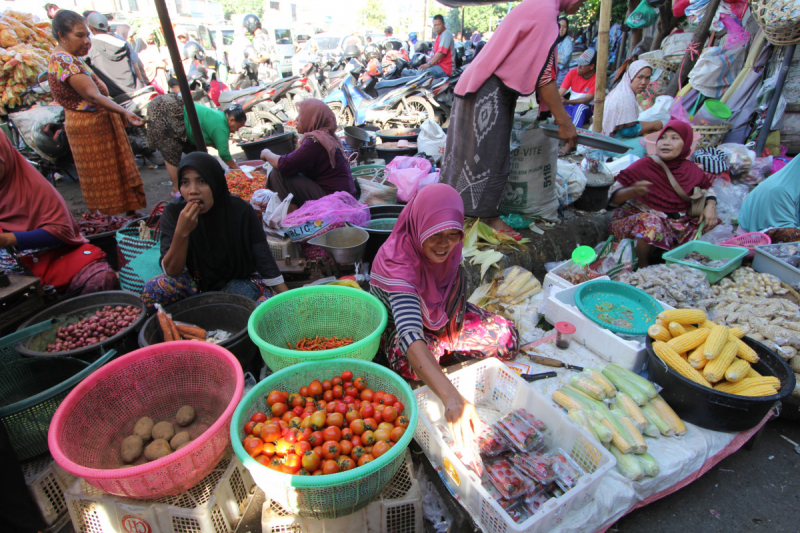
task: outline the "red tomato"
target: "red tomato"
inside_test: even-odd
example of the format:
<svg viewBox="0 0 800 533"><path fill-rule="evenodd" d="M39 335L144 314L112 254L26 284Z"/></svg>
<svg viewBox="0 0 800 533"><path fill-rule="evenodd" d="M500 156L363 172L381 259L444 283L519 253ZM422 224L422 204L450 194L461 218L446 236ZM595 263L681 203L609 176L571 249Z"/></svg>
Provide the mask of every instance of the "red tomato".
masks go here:
<svg viewBox="0 0 800 533"><path fill-rule="evenodd" d="M317 403L319 410L325 410L326 407L328 402L327 402L323 400L319 400Z"/></svg>
<svg viewBox="0 0 800 533"><path fill-rule="evenodd" d="M311 416L310 425L311 429L315 431L322 430L325 426L325 422L327 417L325 411L317 411Z"/></svg>
<svg viewBox="0 0 800 533"><path fill-rule="evenodd" d="M299 456L302 457L306 451L310 451L312 447L307 441L300 441L295 444L294 449L294 453Z"/></svg>
<svg viewBox="0 0 800 533"><path fill-rule="evenodd" d="M318 469L312 473L312 476L316 476L323 475L323 473L322 469Z"/></svg>
<svg viewBox="0 0 800 533"><path fill-rule="evenodd" d="M302 469L298 471L296 475L306 476L310 476L311 475L309 471L308 471L304 468L300 468Z"/></svg>
<svg viewBox="0 0 800 533"><path fill-rule="evenodd" d="M304 412L303 415L303 419L300 425L300 427L304 429L306 428L310 428L311 420L311 413Z"/></svg>
<svg viewBox="0 0 800 533"><path fill-rule="evenodd" d="M373 456L369 454L365 454L360 458L358 462L358 466L362 466L374 460Z"/></svg>
<svg viewBox="0 0 800 533"><path fill-rule="evenodd" d="M293 412L295 416L301 417L302 414L304 410L303 407L299 406L298 406L291 409L291 412Z"/></svg>
<svg viewBox="0 0 800 533"><path fill-rule="evenodd" d="M280 421L280 417L275 416L271 416L273 417L270 417L269 422L276 423L276 424Z"/></svg>
<svg viewBox="0 0 800 533"><path fill-rule="evenodd" d="M376 442L388 442L390 439L390 432L385 429L379 429L374 432L374 434Z"/></svg>
<svg viewBox="0 0 800 533"><path fill-rule="evenodd" d="M288 424L295 415L293 411L288 411L280 418Z"/></svg>
<svg viewBox="0 0 800 533"><path fill-rule="evenodd" d="M264 444L264 449L263 447L262 455L267 455L265 456L271 457L275 454L276 450L274 443L268 442Z"/></svg>
<svg viewBox="0 0 800 533"><path fill-rule="evenodd" d="M327 402L332 402L334 399L333 391L331 390L326 390L323 394L323 399Z"/></svg>
<svg viewBox="0 0 800 533"><path fill-rule="evenodd" d="M337 376L333 378L332 378L331 382L334 387L343 383L343 380L341 376Z"/></svg>
<svg viewBox="0 0 800 533"><path fill-rule="evenodd" d="M369 446L373 445L376 441L375 433L371 430L367 430L361 435L361 439L363 444Z"/></svg>
<svg viewBox="0 0 800 533"><path fill-rule="evenodd" d="M308 387L308 391L311 396L316 397L321 396L324 391L323 390L321 382L319 380L315 380L310 383Z"/></svg>
<svg viewBox="0 0 800 533"><path fill-rule="evenodd" d="M354 434L350 428L345 426L342 430L342 438L345 439L349 440L353 438Z"/></svg>
<svg viewBox="0 0 800 533"><path fill-rule="evenodd" d="M353 383L356 388L360 391L364 391L367 387L367 383L365 378L363 377L356 377Z"/></svg>
<svg viewBox="0 0 800 533"><path fill-rule="evenodd" d="M340 414L345 415L349 408L347 404L348 403L342 402L341 401L336 405L335 412L336 412Z"/></svg>
<svg viewBox="0 0 800 533"><path fill-rule="evenodd" d="M293 446L293 444L289 442L282 438L277 441L276 445L275 443L276 454L281 457L288 455Z"/></svg>
<svg viewBox="0 0 800 533"><path fill-rule="evenodd" d="M334 460L326 460L322 468L322 474L326 475L338 473L340 471L340 467L338 463Z"/></svg>
<svg viewBox="0 0 800 533"><path fill-rule="evenodd" d="M309 396L308 391L308 387L304 387L306 386L300 388L299 393L301 396L305 397Z"/></svg>
<svg viewBox="0 0 800 533"><path fill-rule="evenodd" d="M352 385L350 386L345 388L345 394L352 397L353 398L358 398L360 393L356 387Z"/></svg>
<svg viewBox="0 0 800 533"><path fill-rule="evenodd" d="M297 431L294 429L289 429L282 437L285 441L291 444L293 444L297 442Z"/></svg>
<svg viewBox="0 0 800 533"><path fill-rule="evenodd" d="M382 412L382 416L383 420L387 422L392 423L396 420L398 415L397 411L394 407L390 406L386 406Z"/></svg>
<svg viewBox="0 0 800 533"><path fill-rule="evenodd" d="M341 377L343 381L351 381L353 378L353 372L348 370L342 372Z"/></svg>
<svg viewBox="0 0 800 533"><path fill-rule="evenodd" d="M409 419L408 417L404 415L399 415L395 422L395 426L398 427L407 428L409 424Z"/></svg>
<svg viewBox="0 0 800 533"><path fill-rule="evenodd" d="M250 456L254 458L261 454L264 448L264 444L262 440L258 438L254 438L249 440L244 446L245 450Z"/></svg>
<svg viewBox="0 0 800 533"><path fill-rule="evenodd" d="M353 469L355 466L355 462L349 457L342 455L336 461L340 468L340 471L345 471Z"/></svg>
<svg viewBox="0 0 800 533"><path fill-rule="evenodd" d="M324 442L322 447L323 453L323 458L328 459L335 459L339 457L341 453L338 442L333 440Z"/></svg>
<svg viewBox="0 0 800 533"><path fill-rule="evenodd" d="M396 427L392 424L388 422L380 422L378 426L377 430L384 430L390 432Z"/></svg>
<svg viewBox="0 0 800 533"><path fill-rule="evenodd" d="M352 451L353 447L352 443L348 440L346 439L342 439L339 443L339 447L341 455L350 455L351 451Z"/></svg>
<svg viewBox="0 0 800 533"><path fill-rule="evenodd" d="M386 441L378 441L373 447L372 454L376 459L382 455L387 452L390 448Z"/></svg>
<svg viewBox="0 0 800 533"><path fill-rule="evenodd" d="M384 403L380 401L386 393L384 392L386 391L376 391L373 395L373 401L380 403Z"/></svg>
<svg viewBox="0 0 800 533"><path fill-rule="evenodd" d="M315 431L311 433L307 441L313 446L321 446L325 440L321 431Z"/></svg>
<svg viewBox="0 0 800 533"><path fill-rule="evenodd" d="M340 413L335 412L330 414L329 414L326 420L326 425L330 426L334 426L338 428L342 428L344 424L344 416Z"/></svg>
<svg viewBox="0 0 800 533"><path fill-rule="evenodd" d="M277 423L282 429L286 429L289 427L287 422L281 419L279 419Z"/></svg>
<svg viewBox="0 0 800 533"><path fill-rule="evenodd" d="M303 454L302 459L302 467L310 472L313 472L320 468L321 461L321 457L316 453L312 450L308 450Z"/></svg>
<svg viewBox="0 0 800 533"><path fill-rule="evenodd" d="M325 412L329 414L334 412L338 404L338 402L332 401L325 406ZM329 392L331 391L326 391Z"/></svg>
<svg viewBox="0 0 800 533"><path fill-rule="evenodd" d="M393 406L393 404L397 402L397 398L394 394L386 393L381 399L380 401L385 405L389 406Z"/></svg>
<svg viewBox="0 0 800 533"><path fill-rule="evenodd" d="M360 412L361 416L365 418L369 418L373 417L375 413L375 409L374 408L371 404L367 404L367 405L361 407Z"/></svg>
<svg viewBox="0 0 800 533"><path fill-rule="evenodd" d="M306 402L304 396L297 393L291 393L288 399L289 406L293 407L304 406Z"/></svg>
<svg viewBox="0 0 800 533"><path fill-rule="evenodd" d="M244 430L243 430L245 435L252 435L253 428L256 424L256 422L251 421L244 425Z"/></svg>
<svg viewBox="0 0 800 533"><path fill-rule="evenodd" d="M373 418L366 418L365 417L364 422L365 429L373 431L377 428L378 424L376 420Z"/></svg>
<svg viewBox="0 0 800 533"><path fill-rule="evenodd" d="M259 435L265 424L266 423L258 422L253 426L253 430L252 434L255 436L259 436Z"/></svg>
<svg viewBox="0 0 800 533"><path fill-rule="evenodd" d="M278 425L271 423L264 425L260 433L260 438L265 442L275 443L279 439L281 435L281 429Z"/></svg>
<svg viewBox="0 0 800 533"><path fill-rule="evenodd" d="M374 392L370 389L366 389L361 390L360 395L360 399L362 400L369 401L373 401Z"/></svg>
<svg viewBox="0 0 800 533"><path fill-rule="evenodd" d="M332 392L334 399L339 399L343 397L344 393L344 391L341 385L336 385L332 388Z"/></svg>
<svg viewBox="0 0 800 533"><path fill-rule="evenodd" d="M341 438L341 429L336 426L329 426L324 429L322 433L325 441L333 441L338 442Z"/></svg>
<svg viewBox="0 0 800 533"><path fill-rule="evenodd" d="M376 410L372 418L378 423L384 422L383 421L382 412Z"/></svg>
<svg viewBox="0 0 800 533"><path fill-rule="evenodd" d="M364 420L360 419L356 419L350 423L349 427L355 435L359 436L363 434L366 430Z"/></svg>
<svg viewBox="0 0 800 533"><path fill-rule="evenodd" d="M284 460L282 458L274 457L273 457L270 462L271 463L267 466L271 469L275 470L279 472L282 472L282 468Z"/></svg>
<svg viewBox="0 0 800 533"><path fill-rule="evenodd" d="M355 420L363 418L362 414L358 411L354 409L351 407L349 407L348 410L345 415L345 420L346 420L348 424Z"/></svg>
<svg viewBox="0 0 800 533"><path fill-rule="evenodd" d="M288 398L284 396L282 392L278 391L271 391L267 397L267 403L270 407L277 403L284 403Z"/></svg>
<svg viewBox="0 0 800 533"><path fill-rule="evenodd" d="M356 399L353 397L345 394L345 396L343 396L343 399L347 404L351 406L356 405Z"/></svg>
<svg viewBox="0 0 800 533"><path fill-rule="evenodd" d="M290 428L294 428L297 429L301 428L302 420L300 417L296 416L294 417L293 417L289 420L289 424Z"/></svg>
<svg viewBox="0 0 800 533"><path fill-rule="evenodd" d="M311 450L313 451L319 455L321 458L323 453L322 448L322 446L320 445L321 446L316 446Z"/></svg>
<svg viewBox="0 0 800 533"><path fill-rule="evenodd" d="M302 462L301 457L293 454L288 456L287 456L285 461L282 467L282 472L289 474L294 475L298 473L302 467Z"/></svg>
<svg viewBox="0 0 800 533"><path fill-rule="evenodd" d="M323 391L328 391L332 389L332 382L329 380L323 380L321 384Z"/></svg>
<svg viewBox="0 0 800 533"><path fill-rule="evenodd" d="M282 417L288 410L288 406L284 403L280 402L272 405L272 412L274 416Z"/></svg>
<svg viewBox="0 0 800 533"><path fill-rule="evenodd" d="M264 466L268 466L270 462L270 458L267 456L262 454L256 457L255 456L255 460Z"/></svg>
<svg viewBox="0 0 800 533"><path fill-rule="evenodd" d="M349 387L353 386L353 382L351 381L344 381L342 385L345 390Z"/></svg>
<svg viewBox="0 0 800 533"><path fill-rule="evenodd" d="M266 414L262 412L257 412L252 415L250 421L257 423L262 422L266 422L267 418Z"/></svg>
<svg viewBox="0 0 800 533"><path fill-rule="evenodd" d="M404 405L400 402L398 401L393 404L393 406L397 411L398 415L403 413L404 409Z"/></svg>
<svg viewBox="0 0 800 533"><path fill-rule="evenodd" d="M358 461L362 456L366 454L366 450L361 446L354 446L351 452L351 453L352 458Z"/></svg>
<svg viewBox="0 0 800 533"><path fill-rule="evenodd" d="M350 439L354 447L359 446L363 445L362 444L360 436L356 435L355 435Z"/></svg>
<svg viewBox="0 0 800 533"><path fill-rule="evenodd" d="M309 439L312 432L310 428L304 428L300 430L298 430L297 439L298 442L308 442Z"/></svg>

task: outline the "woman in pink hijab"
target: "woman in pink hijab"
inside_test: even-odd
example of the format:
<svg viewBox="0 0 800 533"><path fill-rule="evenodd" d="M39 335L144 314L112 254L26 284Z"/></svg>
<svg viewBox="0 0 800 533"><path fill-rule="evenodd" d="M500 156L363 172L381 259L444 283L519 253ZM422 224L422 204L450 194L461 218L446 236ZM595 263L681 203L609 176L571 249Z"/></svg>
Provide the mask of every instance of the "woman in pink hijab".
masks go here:
<svg viewBox="0 0 800 533"><path fill-rule="evenodd" d="M473 436L469 421L478 427L478 418L472 405L464 399L442 372L439 363L456 353L478 358L497 357L504 360L514 358L519 350L519 336L511 321L466 302L466 284L461 266L464 213L463 203L457 191L447 184L433 184L423 188L401 213L390 237L377 254L372 268L371 290L389 309L392 317L382 342L392 369L409 379L421 379L442 401L445 407L445 415L457 442L472 442Z"/></svg>
<svg viewBox="0 0 800 533"><path fill-rule="evenodd" d="M481 218L494 229L515 235L514 231L500 219L500 204L505 194L510 168L510 140L515 105L518 96L536 92L542 111L550 110L559 126L559 136L571 147L575 146L577 132L558 92L556 51L559 34L558 16L560 12L575 14L585 0L525 0L512 10L499 26L480 54L463 73L455 89L456 97L452 111L440 182L453 186L463 198L466 216Z"/></svg>

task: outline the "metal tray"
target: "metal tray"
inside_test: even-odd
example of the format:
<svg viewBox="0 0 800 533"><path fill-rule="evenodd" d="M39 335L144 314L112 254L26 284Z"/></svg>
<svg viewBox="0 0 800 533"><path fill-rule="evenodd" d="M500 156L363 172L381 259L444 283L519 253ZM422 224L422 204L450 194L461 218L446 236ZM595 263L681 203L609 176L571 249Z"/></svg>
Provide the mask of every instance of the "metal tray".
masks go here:
<svg viewBox="0 0 800 533"><path fill-rule="evenodd" d="M631 147L611 137L604 134L582 129L578 129L578 143L586 146L616 153L624 153L630 150ZM558 133L558 126L549 124L544 124L540 126L546 136L552 138L560 140Z"/></svg>

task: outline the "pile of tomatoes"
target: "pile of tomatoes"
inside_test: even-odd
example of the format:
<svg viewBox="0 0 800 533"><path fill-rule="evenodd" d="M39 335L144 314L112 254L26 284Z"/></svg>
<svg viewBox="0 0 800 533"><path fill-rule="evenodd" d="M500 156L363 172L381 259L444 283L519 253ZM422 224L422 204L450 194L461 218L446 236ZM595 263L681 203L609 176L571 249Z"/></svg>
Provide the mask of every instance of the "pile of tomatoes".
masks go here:
<svg viewBox="0 0 800 533"><path fill-rule="evenodd" d="M341 375L325 381L315 380L295 393L273 390L266 396L267 412L256 412L244 428L245 437L242 442L247 453L262 465L277 471L294 475L313 475L334 474L365 465L389 451L402 437L409 424L409 418L403 414L404 406L395 395L382 391L374 391L368 387L365 377L354 377L352 371L344 371Z"/></svg>

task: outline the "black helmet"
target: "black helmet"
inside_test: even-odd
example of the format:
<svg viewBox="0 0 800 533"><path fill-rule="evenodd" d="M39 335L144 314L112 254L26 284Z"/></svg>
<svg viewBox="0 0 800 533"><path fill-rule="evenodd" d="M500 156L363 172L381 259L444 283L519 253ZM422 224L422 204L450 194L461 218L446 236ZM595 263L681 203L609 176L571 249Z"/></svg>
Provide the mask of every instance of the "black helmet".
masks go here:
<svg viewBox="0 0 800 533"><path fill-rule="evenodd" d="M385 50L401 50L403 47L402 42L398 39L392 37L384 41L383 46Z"/></svg>
<svg viewBox="0 0 800 533"><path fill-rule="evenodd" d="M205 59L205 53L204 48L200 44L195 41L189 41L184 44L183 52L185 57L189 59L201 61Z"/></svg>
<svg viewBox="0 0 800 533"><path fill-rule="evenodd" d="M365 59L369 60L373 58L381 60L382 54L380 49L376 44L370 43L365 47L364 51Z"/></svg>
<svg viewBox="0 0 800 533"><path fill-rule="evenodd" d="M45 154L55 159L69 153L70 149L66 133L62 124L54 123L48 123L44 124L36 122L33 127L33 141L36 148Z"/></svg>
<svg viewBox="0 0 800 533"><path fill-rule="evenodd" d="M354 44L350 44L345 47L343 53L344 57L348 59L353 58L357 58L362 54L358 46Z"/></svg>
<svg viewBox="0 0 800 533"><path fill-rule="evenodd" d="M242 24L248 33L253 34L257 28L258 29L262 27L259 17L254 14L248 14L243 18Z"/></svg>

